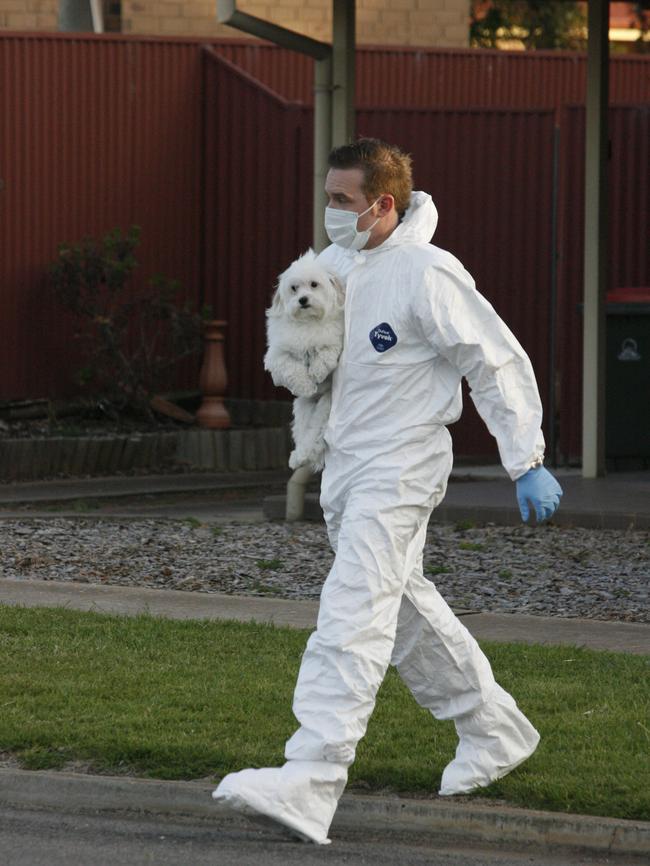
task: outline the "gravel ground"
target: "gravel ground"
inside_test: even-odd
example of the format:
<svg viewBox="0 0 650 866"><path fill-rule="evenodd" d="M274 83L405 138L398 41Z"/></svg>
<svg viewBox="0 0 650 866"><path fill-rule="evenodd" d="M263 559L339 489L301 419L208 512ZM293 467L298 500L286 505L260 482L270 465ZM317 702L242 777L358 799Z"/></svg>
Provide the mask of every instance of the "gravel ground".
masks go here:
<svg viewBox="0 0 650 866"><path fill-rule="evenodd" d="M333 560L324 526L304 523L202 524L195 520L178 521L145 520L133 522L27 518L0 522L0 578L62 580L94 583L302 599L316 599ZM475 610L646 622L650 622L650 533L594 530L548 526L542 528L431 524L424 556L425 572L452 606Z"/></svg>

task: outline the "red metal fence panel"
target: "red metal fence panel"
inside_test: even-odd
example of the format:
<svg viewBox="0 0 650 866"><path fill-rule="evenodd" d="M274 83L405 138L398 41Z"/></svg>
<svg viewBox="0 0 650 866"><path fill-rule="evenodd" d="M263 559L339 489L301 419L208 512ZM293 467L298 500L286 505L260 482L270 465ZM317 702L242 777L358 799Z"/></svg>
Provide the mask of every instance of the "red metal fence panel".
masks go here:
<svg viewBox="0 0 650 866"><path fill-rule="evenodd" d="M266 42L234 39L210 41L211 45L220 57L230 61L258 81L264 84L286 100L302 102L307 105L313 103L313 60L305 55L278 47Z"/></svg>
<svg viewBox="0 0 650 866"><path fill-rule="evenodd" d="M357 97L359 106L386 105L433 108L445 107L552 108L562 104L583 102L586 94L586 57L583 53L547 51L519 52L473 49L361 48L358 52L357 69ZM611 80L610 89L612 101L642 102L650 100L650 63L648 58L641 55L637 57L623 56L610 58Z"/></svg>
<svg viewBox="0 0 650 866"><path fill-rule="evenodd" d="M204 57L206 126L205 131L205 301L213 307L215 315L228 321L226 348L231 393L241 397L288 397L287 391L275 391L262 363L265 347L265 315L278 273L310 245L312 228L310 166L313 147L312 110L283 100L207 48Z"/></svg>
<svg viewBox="0 0 650 866"><path fill-rule="evenodd" d="M138 257L141 263L134 290L150 275L161 273L181 280L189 297L197 297L200 254L201 118L201 67L196 46L119 39L53 38L0 38L0 134L2 191L0 195L0 303L2 336L0 340L0 398L60 396L73 391L71 375L77 363L72 342L73 324L53 301L44 274L56 255L58 243L102 234L116 226L142 225L143 239Z"/></svg>
<svg viewBox="0 0 650 866"><path fill-rule="evenodd" d="M584 103L586 91L586 57L584 53L555 51L507 52L493 50L358 46L356 65L357 107L388 106L423 108L495 107L504 108L554 108L559 105ZM304 56L260 42L233 42L213 42L219 53L288 99L302 101L309 104L313 101L313 62ZM610 95L612 102L650 102L650 58L643 55L611 56L610 65Z"/></svg>

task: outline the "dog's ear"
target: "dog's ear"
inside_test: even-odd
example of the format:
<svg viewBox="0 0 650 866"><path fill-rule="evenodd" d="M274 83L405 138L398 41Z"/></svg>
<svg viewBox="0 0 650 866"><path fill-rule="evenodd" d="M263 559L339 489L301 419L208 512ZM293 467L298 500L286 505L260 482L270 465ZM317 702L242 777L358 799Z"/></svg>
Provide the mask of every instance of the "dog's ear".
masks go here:
<svg viewBox="0 0 650 866"><path fill-rule="evenodd" d="M280 288L278 288L275 292L272 299L271 306L267 311L267 316L282 316L285 312L285 307Z"/></svg>
<svg viewBox="0 0 650 866"><path fill-rule="evenodd" d="M337 302L339 306L343 307L345 303L345 289L342 283L336 275L330 274L329 276L330 282L336 292Z"/></svg>

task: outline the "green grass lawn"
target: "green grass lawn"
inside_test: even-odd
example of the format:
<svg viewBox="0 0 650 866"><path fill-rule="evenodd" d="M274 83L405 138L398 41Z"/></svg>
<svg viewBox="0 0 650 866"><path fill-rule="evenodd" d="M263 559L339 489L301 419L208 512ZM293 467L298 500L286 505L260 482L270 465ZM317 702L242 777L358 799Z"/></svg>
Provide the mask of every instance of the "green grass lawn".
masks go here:
<svg viewBox="0 0 650 866"><path fill-rule="evenodd" d="M79 760L96 772L125 773L168 779L219 778L227 772L249 766L281 765L285 740L297 727L290 707L298 667L308 631L230 622L180 622L147 617L129 618L51 609L23 609L0 605L0 751L16 756L26 769L60 768ZM484 643L499 682L513 694L542 734L542 744L527 763L480 793L519 806L650 820L650 658L577 649ZM380 691L376 710L350 776L352 787L427 795L436 793L442 769L453 756L456 740L452 723L440 723L418 707L392 668Z"/></svg>

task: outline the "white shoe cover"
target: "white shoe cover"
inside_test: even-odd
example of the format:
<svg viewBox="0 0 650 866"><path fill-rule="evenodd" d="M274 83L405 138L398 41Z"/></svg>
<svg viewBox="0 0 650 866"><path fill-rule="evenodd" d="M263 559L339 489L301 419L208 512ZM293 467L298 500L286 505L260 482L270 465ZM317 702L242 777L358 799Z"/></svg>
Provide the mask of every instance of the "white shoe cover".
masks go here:
<svg viewBox="0 0 650 866"><path fill-rule="evenodd" d="M334 763L319 761L289 761L281 768L248 769L227 775L212 794L213 798L255 820L261 818L263 823L268 823L268 819L281 825L303 840L325 845L330 843L327 834L340 797L347 781L347 768Z"/></svg>
<svg viewBox="0 0 650 866"><path fill-rule="evenodd" d="M504 776L528 758L535 751L541 736L518 708L513 698L497 684L489 701L472 713L454 720L460 738L455 758L444 770L439 795L447 796L469 792L479 787L483 787Z"/></svg>

